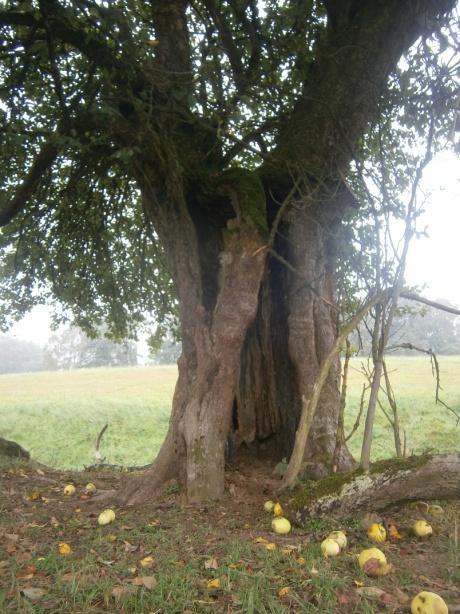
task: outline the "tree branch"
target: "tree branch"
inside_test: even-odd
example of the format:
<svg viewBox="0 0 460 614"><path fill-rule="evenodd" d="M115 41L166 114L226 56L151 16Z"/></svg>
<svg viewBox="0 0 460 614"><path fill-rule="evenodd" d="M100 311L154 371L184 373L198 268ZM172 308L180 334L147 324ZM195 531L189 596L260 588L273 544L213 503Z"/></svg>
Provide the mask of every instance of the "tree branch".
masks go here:
<svg viewBox="0 0 460 614"><path fill-rule="evenodd" d="M316 176L324 175L326 169L331 177L347 171L351 156L365 127L373 117L378 99L390 73L405 50L422 34L429 34L435 25L435 20L453 8L456 0L421 0L415 3L397 2L388 3L388 8L375 19L381 3L366 2L349 24L337 30L330 28L319 44L315 61L308 73L300 96L294 106L290 117L281 131L274 156L288 164L294 161L308 165L309 171ZM337 6L338 2L328 2L330 9Z"/></svg>
<svg viewBox="0 0 460 614"><path fill-rule="evenodd" d="M75 26L77 21L70 11L54 0L45 0L42 4L47 7L48 15L47 22L55 40L59 40L76 48L97 65L106 67L112 71L117 68L121 67L121 62L112 49L105 44L98 36L84 28ZM26 26L36 29L40 28L46 31L47 26L43 18L38 19L31 13L6 10L0 10L0 26Z"/></svg>
<svg viewBox="0 0 460 614"><path fill-rule="evenodd" d="M218 31L225 50L228 56L233 73L235 83L239 92L244 91L247 84L242 58L240 52L234 42L234 37L222 14L218 9L214 0L204 0L204 4L210 15Z"/></svg>
<svg viewBox="0 0 460 614"><path fill-rule="evenodd" d="M440 310L456 315L460 315L460 309L445 305L425 298L415 293L409 292L403 292L399 295L405 299L425 304L434 308Z"/></svg>
<svg viewBox="0 0 460 614"><path fill-rule="evenodd" d="M48 141L42 148L36 157L32 167L11 201L5 206L0 206L0 227L4 226L23 210L35 192L41 181L43 174L50 169L57 156L58 152L57 146Z"/></svg>

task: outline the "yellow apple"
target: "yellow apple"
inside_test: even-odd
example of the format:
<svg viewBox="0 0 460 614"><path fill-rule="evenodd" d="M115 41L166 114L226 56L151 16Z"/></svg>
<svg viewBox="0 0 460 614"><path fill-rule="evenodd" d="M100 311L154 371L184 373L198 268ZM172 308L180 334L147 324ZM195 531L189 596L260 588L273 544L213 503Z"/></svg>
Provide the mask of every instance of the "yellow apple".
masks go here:
<svg viewBox="0 0 460 614"><path fill-rule="evenodd" d="M415 596L411 603L411 614L448 614L448 608L444 600L440 596L435 593L426 591L423 591Z"/></svg>
<svg viewBox="0 0 460 614"><path fill-rule="evenodd" d="M288 534L291 530L291 524L289 520L283 517L279 516L272 519L272 528L275 533L282 534Z"/></svg>

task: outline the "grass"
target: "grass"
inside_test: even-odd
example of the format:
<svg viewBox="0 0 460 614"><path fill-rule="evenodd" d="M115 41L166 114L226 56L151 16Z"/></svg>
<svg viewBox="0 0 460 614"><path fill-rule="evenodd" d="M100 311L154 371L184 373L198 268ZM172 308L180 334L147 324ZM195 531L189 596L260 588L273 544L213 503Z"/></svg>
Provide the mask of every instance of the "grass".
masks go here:
<svg viewBox="0 0 460 614"><path fill-rule="evenodd" d="M5 375L0 375L0 436L14 440L30 451L34 458L48 465L63 468L81 468L94 462L94 443L97 435L105 423L110 423L100 448L108 463L127 465L147 464L157 452L166 433L177 370L175 366L156 366L150 367L85 369L67 372L53 372ZM444 451L460 449L460 430L452 413L434 402L435 383L432 377L429 361L422 357L399 357L388 360L400 411L402 428L406 431L407 452ZM460 412L460 357L443 357L441 361L442 393L443 400ZM373 460L392 456L394 448L391 427L379 410L374 436ZM360 361L354 358L349 379L349 392L346 416L346 429L350 430L358 410L363 377L359 372ZM353 453L358 454L363 428L363 423L349 443Z"/></svg>
<svg viewBox="0 0 460 614"><path fill-rule="evenodd" d="M397 400L401 426L406 435L406 448L408 453L443 452L460 449L460 427L454 414L446 408L435 402L435 393L436 383L433 377L429 359L424 357L393 357L387 361L391 374L391 379ZM440 394L442 400L460 414L460 356L440 357L441 383L443 389ZM373 442L372 455L374 461L394 455L394 443L392 429L382 411L378 410ZM360 373L361 360L355 358L351 364L349 390L346 413L346 432L349 432L358 412L364 376ZM365 421L361 419L361 426L350 441L350 448L353 454L358 455L360 448Z"/></svg>
<svg viewBox="0 0 460 614"><path fill-rule="evenodd" d="M174 495L135 509L116 508L116 521L105 527L98 527L95 511L77 498L89 476L83 473L74 475L77 492L73 498L63 497L62 486L69 477L60 472L39 473L25 463L0 466L0 487L5 495L0 517L0 612L66 613L70 614L100 612L179 614L203 613L216 614L264 614L315 613L369 614L382 610L377 603L358 594L356 586L376 587L391 597L391 611L407 611L407 602L421 589L439 591L451 605L457 602L460 592L456 579L458 572L458 548L452 530L458 517L458 505L446 503L444 517L432 519L435 534L431 540L418 540L409 533L414 511L410 506L395 512L394 519L402 533L402 541L380 545L396 569L395 573L382 578L370 579L358 568L356 558L361 549L371 545L362 526L353 517L340 526L331 518L322 519L320 524L308 523L284 537L270 532L271 516L263 511L264 494L258 490L262 476L246 476L244 480L235 475L236 493L215 504L202 507L180 506ZM346 530L350 546L336 559L324 560L319 545L329 531L338 528ZM107 472L93 479L115 487L121 475ZM42 499L31 501L26 494L31 484L39 488ZM59 553L58 545L63 542L72 548L68 557ZM28 596L29 588L42 591L38 599ZM141 564L149 556L154 557L147 568ZM207 583L219 579L219 586L212 588ZM267 542L276 544L275 550L267 550ZM152 583L144 586L142 577Z"/></svg>

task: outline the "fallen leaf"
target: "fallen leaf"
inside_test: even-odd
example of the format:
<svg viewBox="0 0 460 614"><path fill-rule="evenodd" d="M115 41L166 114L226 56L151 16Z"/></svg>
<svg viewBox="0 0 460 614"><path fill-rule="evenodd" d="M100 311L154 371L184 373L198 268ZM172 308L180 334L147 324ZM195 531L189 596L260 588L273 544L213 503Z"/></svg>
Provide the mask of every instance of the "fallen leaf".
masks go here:
<svg viewBox="0 0 460 614"><path fill-rule="evenodd" d="M397 525L392 524L388 526L388 534L390 538L390 540L394 541L401 540L401 535L398 530L396 526Z"/></svg>
<svg viewBox="0 0 460 614"><path fill-rule="evenodd" d="M356 580L353 581L353 582L355 586L359 588L364 587L364 582Z"/></svg>
<svg viewBox="0 0 460 614"><path fill-rule="evenodd" d="M411 598L405 593L400 589L396 586L393 590L398 601L403 605L410 602Z"/></svg>
<svg viewBox="0 0 460 614"><path fill-rule="evenodd" d="M212 579L207 581L206 586L209 589L219 589L220 587L220 579L216 578L217 579Z"/></svg>
<svg viewBox="0 0 460 614"><path fill-rule="evenodd" d="M22 595L26 597L32 601L37 601L41 599L45 596L47 591L43 588L39 588L29 587L30 588L25 588L20 591Z"/></svg>
<svg viewBox="0 0 460 614"><path fill-rule="evenodd" d="M262 537L258 537L254 539L254 543L259 544L267 544L269 543L268 540Z"/></svg>
<svg viewBox="0 0 460 614"><path fill-rule="evenodd" d="M72 549L70 545L66 543L62 542L58 544L58 548L59 552L62 556L67 556L71 554L72 553Z"/></svg>
<svg viewBox="0 0 460 614"><path fill-rule="evenodd" d="M128 542L129 541L124 541L124 548L125 552L134 552L138 550L138 546L135 546Z"/></svg>
<svg viewBox="0 0 460 614"><path fill-rule="evenodd" d="M365 587L357 588L356 590L357 594L361 596L367 597L373 599L380 599L380 598L385 592L384 590L377 587L371 586L363 586Z"/></svg>
<svg viewBox="0 0 460 614"><path fill-rule="evenodd" d="M20 569L16 574L16 578L19 579L30 579L33 577L37 570L36 566L31 564L32 565L27 565Z"/></svg>
<svg viewBox="0 0 460 614"><path fill-rule="evenodd" d="M214 556L213 558L210 558L205 561L204 564L205 569L218 569L219 567L217 560Z"/></svg>
<svg viewBox="0 0 460 614"><path fill-rule="evenodd" d="M174 561L174 563L173 563L176 567L181 568L185 566L186 564L187 563L183 560L176 560L178 561Z"/></svg>
<svg viewBox="0 0 460 614"><path fill-rule="evenodd" d="M130 581L136 586L143 586L148 589L151 590L156 586L157 582L156 578L153 576L138 576Z"/></svg>
<svg viewBox="0 0 460 614"><path fill-rule="evenodd" d="M289 593L290 589L289 587L283 587L278 591L278 595L280 599L283 599Z"/></svg>
<svg viewBox="0 0 460 614"><path fill-rule="evenodd" d="M154 566L155 562L155 561L154 557L150 556L147 556L139 561L141 567L146 568L151 568Z"/></svg>

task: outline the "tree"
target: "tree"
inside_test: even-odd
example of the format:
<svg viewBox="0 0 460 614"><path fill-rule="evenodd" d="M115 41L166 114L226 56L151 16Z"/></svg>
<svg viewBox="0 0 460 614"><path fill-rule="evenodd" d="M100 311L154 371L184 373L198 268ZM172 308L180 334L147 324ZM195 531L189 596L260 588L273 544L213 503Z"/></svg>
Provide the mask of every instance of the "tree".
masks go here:
<svg viewBox="0 0 460 614"><path fill-rule="evenodd" d="M163 339L161 346L157 349L155 348L150 348L149 358L154 364L176 364L181 354L181 344L170 335Z"/></svg>
<svg viewBox="0 0 460 614"><path fill-rule="evenodd" d="M44 369L44 354L42 348L36 344L29 342L18 340L4 335L0 335L0 373L11 373L39 371Z"/></svg>
<svg viewBox="0 0 460 614"><path fill-rule="evenodd" d="M433 59L448 35L440 33L444 17L454 8L455 0L342 0L256 1L175 0L149 3L119 0L108 5L87 1L26 0L0 9L4 93L2 133L4 199L0 206L2 268L3 322L51 295L73 311L75 323L87 329L107 319L111 334L125 336L137 326L146 311L160 323L176 315L180 320L182 351L169 431L159 455L141 482L130 482L123 499L133 502L147 496L168 477L180 477L190 501L218 498L224 489L224 452L229 434L234 445L263 440L274 459L291 455L303 400L310 398L315 377L337 336L336 270L341 268L338 240L344 221L360 206L345 180L369 127L387 110L417 108L415 124L422 127L425 110L434 102L430 87L421 90L416 83L431 79L422 58ZM315 478L326 475L331 469L339 407L339 362L335 360L322 390L305 457ZM448 116L452 88L451 75L447 67L440 104ZM419 39L413 66L397 69L398 59ZM344 446L337 461L341 469L351 466L352 457ZM435 32L440 40L427 40Z"/></svg>
<svg viewBox="0 0 460 614"><path fill-rule="evenodd" d="M431 308L424 308L415 312L409 309L406 302L401 305L407 309L395 320L395 333L390 345L396 345L400 343L410 343L421 348L432 349L436 354L447 355L460 353L460 335L459 318L451 314ZM451 305L447 299L437 299L437 302L446 305ZM409 350L401 350L407 353Z"/></svg>
<svg viewBox="0 0 460 614"><path fill-rule="evenodd" d="M115 343L103 336L103 330L99 331L99 336L91 339L80 328L69 326L58 334L53 335L45 348L45 354L48 368L55 369L87 368L105 366L128 366L137 364L137 352L136 345L132 342Z"/></svg>

